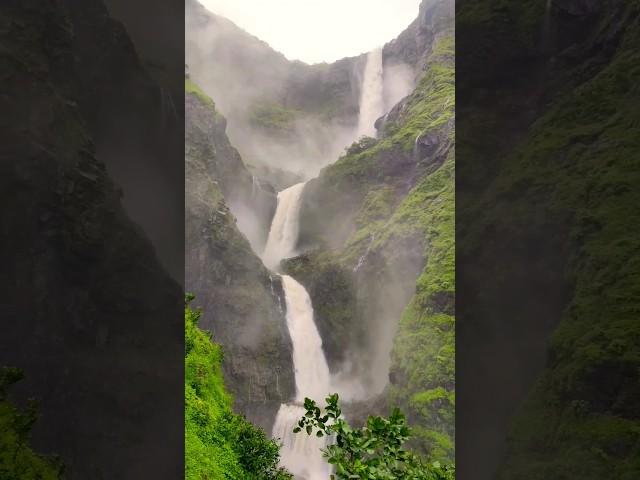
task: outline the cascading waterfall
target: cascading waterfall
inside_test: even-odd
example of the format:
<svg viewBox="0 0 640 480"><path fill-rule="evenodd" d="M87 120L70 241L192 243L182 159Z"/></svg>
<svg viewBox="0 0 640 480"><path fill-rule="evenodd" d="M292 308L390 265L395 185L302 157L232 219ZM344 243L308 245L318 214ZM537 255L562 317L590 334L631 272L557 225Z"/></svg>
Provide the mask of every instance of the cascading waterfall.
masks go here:
<svg viewBox="0 0 640 480"><path fill-rule="evenodd" d="M357 137L365 136L376 137L375 121L385 113L384 96L383 67L382 48L377 48L368 53L362 85L360 101L360 110L357 134Z"/></svg>
<svg viewBox="0 0 640 480"><path fill-rule="evenodd" d="M272 436L282 440L281 463L300 480L328 480L331 470L320 450L327 445L328 439L310 436L303 432L294 435L293 430L299 420L306 413L302 404L306 396L320 402L339 384L342 392L355 397L363 396L364 388L351 382L341 382L339 378L332 379L322 347L322 341L314 321L313 309L309 295L303 286L290 276L282 275L287 310L286 320L293 347L293 359L296 387L295 403L281 405L275 420ZM279 270L281 260L295 256L299 232L299 220L302 196L305 183L298 183L278 193L276 210L262 257L266 266L273 270ZM368 54L362 86L358 132L358 136L376 136L375 121L385 113L383 81L382 49L378 48Z"/></svg>
<svg viewBox="0 0 640 480"><path fill-rule="evenodd" d="M282 279L287 309L286 319L293 346L293 358L296 388L296 401L302 403L306 396L316 399L324 399L330 391L330 374L326 359L322 349L322 341L314 321L314 314L310 298L305 288L291 276L283 275Z"/></svg>
<svg viewBox="0 0 640 480"><path fill-rule="evenodd" d="M301 204L301 198L305 183L299 183L288 188L278 193L276 211L271 226L262 259L266 266L271 269L278 269L279 263L282 259L294 256L296 243L298 239L299 227L299 215Z"/></svg>
<svg viewBox="0 0 640 480"><path fill-rule="evenodd" d="M287 309L286 319L293 346L293 358L296 387L295 404L282 404L278 412L273 429L273 437L280 438L283 443L281 451L281 463L298 478L306 480L328 480L331 470L320 452L327 444L327 439L307 435L304 431L294 435L293 430L300 418L306 413L302 404L306 396L320 401L330 393L330 372L322 348L322 342L314 321L312 305L309 296L304 287L291 277L284 275L282 277Z"/></svg>
<svg viewBox="0 0 640 480"><path fill-rule="evenodd" d="M331 378L327 362L322 349L322 341L314 321L314 314L310 298L304 287L290 276L282 275L282 281L287 310L286 320L293 347L293 359L296 389L295 403L281 405L275 420L272 436L281 439L283 446L281 450L281 464L301 480L327 480L331 470L320 450L327 445L327 439L310 436L305 433L294 434L293 430L299 419L306 413L302 404L306 396L321 401L331 392ZM263 261L269 268L278 269L280 260L294 255L299 231L299 214L304 183L300 183L280 192L266 247L263 256Z"/></svg>

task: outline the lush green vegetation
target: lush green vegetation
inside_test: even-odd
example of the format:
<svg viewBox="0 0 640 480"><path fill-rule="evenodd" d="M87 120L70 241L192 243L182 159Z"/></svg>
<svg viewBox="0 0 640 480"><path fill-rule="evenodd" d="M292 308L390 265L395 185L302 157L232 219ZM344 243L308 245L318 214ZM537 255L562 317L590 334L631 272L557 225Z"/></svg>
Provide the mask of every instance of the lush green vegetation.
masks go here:
<svg viewBox="0 0 640 480"><path fill-rule="evenodd" d="M581 472L582 478L638 478L640 471L640 422L637 408L640 380L640 321L640 257L637 246L640 235L638 153L640 149L640 118L637 102L637 83L640 78L640 26L637 22L624 39L619 53L606 68L590 81L576 89L541 118L528 139L518 150L520 172L510 172L509 178L501 179L501 188L509 189L512 182L529 183L531 190L544 189L551 218L571 218L567 232L572 258L567 259L566 274L574 286L572 297L551 340L549 362L514 424L511 436L513 454L506 469L509 473L527 471L546 477L561 478L562 472ZM530 461L535 451L536 462ZM636 3L635 16L640 12Z"/></svg>
<svg viewBox="0 0 640 480"><path fill-rule="evenodd" d="M399 405L408 412L414 426L415 441L436 458L453 458L454 451L455 409L455 321L454 313L455 295L455 212L454 149L439 170L423 179L400 206L391 221L389 235L396 229L411 226L420 230L424 236L426 264L416 283L416 293L402 316L394 344L393 359L393 373L404 380L392 385L390 396L392 404Z"/></svg>
<svg viewBox="0 0 640 480"><path fill-rule="evenodd" d="M274 103L260 102L252 109L250 120L251 124L277 134L289 134L293 131L295 119L300 114L296 110L289 109L282 105Z"/></svg>
<svg viewBox="0 0 640 480"><path fill-rule="evenodd" d="M219 346L212 342L208 334L198 328L199 311L191 309L188 303L193 297L188 295L185 304L185 479L193 480L287 480L293 477L278 466L279 456L279 447L276 442L267 438L264 432L231 411L232 401L224 386L221 368L222 354Z"/></svg>
<svg viewBox="0 0 640 480"><path fill-rule="evenodd" d="M29 446L29 433L38 416L35 402L31 402L25 410L20 410L7 399L7 391L10 386L24 377L19 369L3 367L0 371L0 478L8 480L58 480L62 478L63 466L57 459L44 457L33 452Z"/></svg>
<svg viewBox="0 0 640 480"><path fill-rule="evenodd" d="M344 420L338 401L338 394L333 394L326 398L326 406L322 410L313 399L306 398L304 405L307 413L300 419L294 432L321 437L327 436L333 439L323 452L329 463L334 466L335 474L331 478L342 480L356 479L365 480L453 480L455 476L455 468L451 465L443 465L438 462L429 463L403 448L403 444L410 438L411 432L402 413L396 408L388 418L377 416L370 416L365 426L361 428L353 428Z"/></svg>
<svg viewBox="0 0 640 480"><path fill-rule="evenodd" d="M385 183L391 180L384 175L384 170L380 168L380 160L390 152L398 152L398 156L413 149L417 136L429 132L435 132L444 129L454 116L455 96L455 68L453 60L455 54L453 34L450 30L437 38L428 61L428 68L413 92L407 100L405 108L383 127L383 137L379 141L364 137L346 150L346 154L335 163L324 170L323 174L329 184L334 184L333 188L337 190L347 185L351 188L365 189L373 182Z"/></svg>
<svg viewBox="0 0 640 480"><path fill-rule="evenodd" d="M203 104L211 107L215 109L215 105L212 99L196 84L189 78L185 76L185 93L191 93L197 96L197 97Z"/></svg>
<svg viewBox="0 0 640 480"><path fill-rule="evenodd" d="M393 312L400 320L393 348L388 404L403 409L413 430L411 446L433 459L450 460L454 458L455 366L455 145L455 94L454 35L449 21L435 38L425 71L414 92L405 99L402 107L391 112L386 119L379 139L363 138L349 147L337 162L323 170L318 180L308 183L305 195L311 207L303 207L301 234L304 241L322 248L285 264L285 268L306 286L316 307L316 319L328 351L347 342L354 348L358 347L357 337L366 337L370 329L367 322L392 301L387 286L406 293L406 300ZM344 236L339 246L327 247L338 236ZM332 238L323 238L323 231L331 232ZM363 258L362 269L353 274Z"/></svg>
<svg viewBox="0 0 640 480"><path fill-rule="evenodd" d="M640 258L637 239L640 235L639 194L640 109L637 102L640 73L640 2L596 2L599 12L584 22L579 36L569 15L553 18L565 32L575 29L553 53L555 63L540 53L544 2L525 0L518 2L475 0L466 3L458 19L477 36L466 39L466 46L481 63L485 59L475 51L488 52L492 60L482 66L495 90L490 111L502 112L487 129L465 132L478 164L496 178L479 175L478 185L490 187L474 196L475 207L464 213L462 224L472 226L460 236L470 243L461 247L476 258L507 258L496 269L487 264L486 275L509 282L523 274L564 294L552 311L499 313L496 307L504 304L505 287L495 294L489 288L476 292L497 322L527 330L550 324L546 364L512 422L506 460L498 478L565 479L640 478L640 424L637 399L640 395L640 321ZM515 59L525 59L532 74L528 83L508 77ZM535 123L503 112L523 112L533 104L537 109ZM535 291L519 299L521 310L523 302L553 304ZM538 102L522 101L531 94L544 95ZM512 244L536 246L518 249ZM527 127L512 128L520 123Z"/></svg>

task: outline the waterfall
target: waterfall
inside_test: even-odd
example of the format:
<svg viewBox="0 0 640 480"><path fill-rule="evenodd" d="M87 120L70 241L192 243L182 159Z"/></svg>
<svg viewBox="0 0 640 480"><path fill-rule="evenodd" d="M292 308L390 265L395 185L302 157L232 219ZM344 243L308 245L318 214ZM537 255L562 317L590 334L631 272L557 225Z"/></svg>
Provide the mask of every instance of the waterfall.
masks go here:
<svg viewBox="0 0 640 480"><path fill-rule="evenodd" d="M331 471L330 467L322 456L321 449L327 445L327 438L306 435L305 431L294 435L293 430L299 420L306 413L302 404L306 396L321 402L331 391L331 378L327 362L322 347L322 341L314 321L314 313L309 295L303 286L290 276L282 275L282 284L285 296L287 325L293 347L292 351L296 389L294 404L281 404L275 420L272 436L280 439L283 445L281 449L281 464L300 480L328 480ZM294 255L299 231L299 215L304 183L300 183L280 192L277 198L277 205L263 256L264 263L271 269L277 269L281 260Z"/></svg>
<svg viewBox="0 0 640 480"><path fill-rule="evenodd" d="M271 226L262 259L266 266L271 269L278 269L279 263L282 259L291 257L295 255L295 249L298 238L299 228L299 216L302 194L305 183L299 183L288 188L278 193L276 211Z"/></svg>
<svg viewBox="0 0 640 480"><path fill-rule="evenodd" d="M319 438L314 435L309 436L305 432L293 433L298 421L305 413L305 409L301 405L306 396L321 401L330 393L330 372L322 348L322 342L314 321L312 305L309 296L304 287L291 277L284 275L282 277L287 309L286 320L293 346L293 358L296 388L295 404L284 404L280 406L275 422L272 437L281 439L283 446L281 450L281 463L299 479L310 480L328 480L330 473L330 468L320 451L328 444L325 437Z"/></svg>
<svg viewBox="0 0 640 480"><path fill-rule="evenodd" d="M375 124L376 120L384 114L383 62L382 61L382 48L377 48L368 53L361 90L360 105L360 110L358 126L357 137L366 136L375 137L376 133Z"/></svg>
<svg viewBox="0 0 640 480"><path fill-rule="evenodd" d="M329 370L322 347L322 341L314 321L313 310L310 298L304 287L290 276L283 275L282 278L287 310L286 316L288 329L293 345L293 360L295 373L296 393L296 401L302 403L306 396L321 401L330 393L330 375Z"/></svg>

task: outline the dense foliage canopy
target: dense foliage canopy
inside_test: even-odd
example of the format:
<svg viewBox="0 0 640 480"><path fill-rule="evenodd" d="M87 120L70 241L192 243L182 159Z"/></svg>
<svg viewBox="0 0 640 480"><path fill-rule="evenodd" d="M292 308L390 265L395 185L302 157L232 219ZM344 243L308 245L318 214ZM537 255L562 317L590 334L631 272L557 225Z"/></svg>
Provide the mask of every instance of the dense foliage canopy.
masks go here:
<svg viewBox="0 0 640 480"><path fill-rule="evenodd" d="M324 450L324 455L335 468L335 473L331 479L392 480L400 479L407 480L452 480L456 477L453 465L443 465L438 462L429 463L412 453L403 449L403 445L410 437L410 430L402 413L396 408L388 418L377 416L369 416L366 426L359 428L353 428L344 420L338 401L338 394L334 394L326 398L327 406L322 410L313 399L305 398L306 414L300 420L294 432L299 433L304 430L308 435L329 436L335 440Z"/></svg>

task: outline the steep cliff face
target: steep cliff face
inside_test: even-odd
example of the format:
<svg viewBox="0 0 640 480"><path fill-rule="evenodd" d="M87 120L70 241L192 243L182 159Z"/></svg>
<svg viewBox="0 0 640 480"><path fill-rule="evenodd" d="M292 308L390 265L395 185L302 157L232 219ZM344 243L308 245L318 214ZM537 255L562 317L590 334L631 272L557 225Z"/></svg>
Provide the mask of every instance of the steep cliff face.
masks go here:
<svg viewBox="0 0 640 480"><path fill-rule="evenodd" d="M214 177L220 190L224 196L226 203L234 213L240 229L250 241L255 252L261 252L264 247L276 206L276 193L272 187L249 172L238 152L231 144L226 134L227 121L213 106L212 109L198 108L189 108L189 123L199 127L200 136L196 141L203 142L208 142L215 146L215 155L210 161ZM185 85L186 90L192 99L197 99L205 103L210 102L209 98L195 83L187 79ZM198 105L192 102L189 106L194 107Z"/></svg>
<svg viewBox="0 0 640 480"><path fill-rule="evenodd" d="M254 172L267 179L281 190L303 179L315 177L321 168L334 161L357 134L357 129L362 79L366 62L366 54L342 59L335 62L309 65L299 61L290 61L263 42L245 32L229 21L211 13L194 0L186 3L187 26L186 55L192 77L212 97L218 99L220 109L229 120L229 137ZM385 47L384 62L387 79L385 97L391 106L411 91L422 68L428 47L432 40L433 25L442 15L441 1L431 6L426 2L417 21L393 43ZM296 175L282 176L283 169Z"/></svg>
<svg viewBox="0 0 640 480"><path fill-rule="evenodd" d="M64 0L59 8L66 12L71 44L74 55L68 66L76 79L74 94L88 131L92 138L98 159L106 165L107 172L124 191L123 204L130 217L142 227L153 242L163 264L178 282L183 282L183 258L176 258L175 252L182 249L183 194L180 179L183 175L182 155L183 125L182 84L176 93L175 77L180 78L184 68L183 61L174 54L171 58L165 51L158 55L168 63L155 67L153 76L148 70L151 63L138 55L139 44L134 44L123 24L113 18L102 0ZM182 28L166 26L166 43L170 45L177 29L182 34ZM123 20L129 20L132 14L125 11L122 15ZM153 23L157 17L155 13L146 17Z"/></svg>
<svg viewBox="0 0 640 480"><path fill-rule="evenodd" d="M341 60L330 65L324 64L310 66L298 61L292 62L263 42L245 32L228 20L209 12L195 0L191 0L185 3L186 21L186 61L190 68L190 75L206 92L216 99L220 110L229 121L228 133L232 143L237 147L254 174L275 185L281 190L317 172L321 166L336 158L340 150L349 140L348 135L357 123L358 103L358 76L354 73L362 71L364 58Z"/></svg>
<svg viewBox="0 0 640 480"><path fill-rule="evenodd" d="M414 91L394 108L379 125L380 139L365 139L351 146L342 158L322 171L319 177L307 183L301 215L300 249L309 251L304 256L285 262L284 267L308 288L316 310L316 319L325 343L332 369L362 376L371 388L370 394L378 394L386 387L388 401L405 409L417 433L416 446L436 457L444 458L453 456L454 361L454 113L453 18L434 23L423 73Z"/></svg>
<svg viewBox="0 0 640 480"><path fill-rule="evenodd" d="M438 0L423 0L420 5L418 17L395 39L384 46L383 57L386 67L401 63L411 66L418 77L424 70L433 41L434 35L439 29L441 23L447 23L454 14L455 2L445 2Z"/></svg>
<svg viewBox="0 0 640 480"><path fill-rule="evenodd" d="M225 352L224 370L227 385L236 398L235 409L269 431L279 405L289 400L296 393L291 360L291 344L286 327L282 288L278 278L272 277L254 253L248 240L238 229L235 218L226 203L226 180L233 175L234 183L245 177L250 178L237 153L229 144L224 133L225 121L209 98L188 79L186 85L185 182L186 289L196 295L195 304L204 308L201 327L211 331ZM251 198L251 187L248 183L245 193Z"/></svg>
<svg viewBox="0 0 640 480"><path fill-rule="evenodd" d="M638 307L638 252L633 239L638 235L638 121L638 52L640 33L638 2L551 1L546 11L543 2L521 2L517 7L480 1L468 2L457 17L468 33L458 52L459 64L474 71L459 71L458 96L468 108L460 118L487 118L483 125L459 123L460 146L478 168L463 163L465 183L457 189L461 225L458 262L468 281L457 286L473 299L472 305L461 305L465 325L460 340L472 358L482 359L463 375L476 381L466 394L473 400L459 399L460 411L473 420L478 431L495 433L464 438L465 450L478 454L469 476L491 479L502 463L498 478L634 478L638 476L638 409L638 363L639 325L636 314ZM477 398L480 388L496 394ZM474 332L481 332L487 342L478 342ZM508 429L510 436L505 448L502 443ZM504 338L494 332L508 331Z"/></svg>
<svg viewBox="0 0 640 480"><path fill-rule="evenodd" d="M75 66L76 55L71 17L63 5L44 2L2 2L2 35L3 94L0 100L3 113L2 129L13 140L1 143L0 194L4 209L1 221L0 250L2 254L2 330L0 334L0 364L21 367L26 378L14 387L14 398L37 397L42 415L33 427L32 438L35 451L60 454L69 479L100 478L175 478L182 474L181 429L182 327L181 290L161 266L143 231L128 218L121 204L121 193L109 177L104 163L100 161L82 115Z"/></svg>

